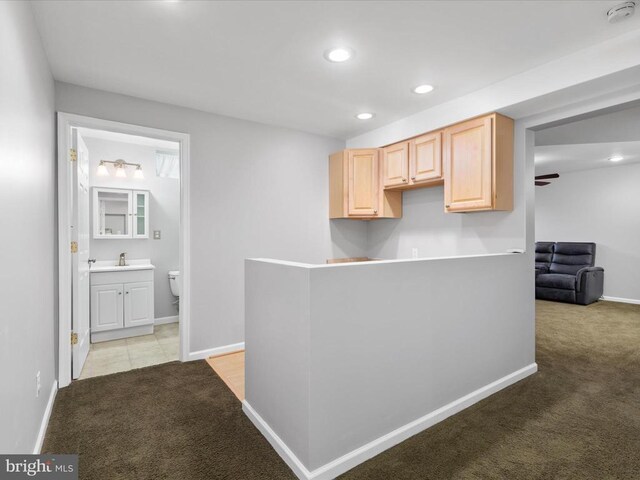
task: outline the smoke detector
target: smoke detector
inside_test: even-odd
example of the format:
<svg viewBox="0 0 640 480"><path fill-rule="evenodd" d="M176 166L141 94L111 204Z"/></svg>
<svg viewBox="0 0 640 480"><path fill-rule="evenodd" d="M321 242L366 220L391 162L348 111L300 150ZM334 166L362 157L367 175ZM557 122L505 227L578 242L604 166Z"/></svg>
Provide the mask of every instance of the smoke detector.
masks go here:
<svg viewBox="0 0 640 480"><path fill-rule="evenodd" d="M607 13L607 16L609 23L616 23L621 21L633 15L635 10L636 3L633 1L628 1L619 4L610 9Z"/></svg>

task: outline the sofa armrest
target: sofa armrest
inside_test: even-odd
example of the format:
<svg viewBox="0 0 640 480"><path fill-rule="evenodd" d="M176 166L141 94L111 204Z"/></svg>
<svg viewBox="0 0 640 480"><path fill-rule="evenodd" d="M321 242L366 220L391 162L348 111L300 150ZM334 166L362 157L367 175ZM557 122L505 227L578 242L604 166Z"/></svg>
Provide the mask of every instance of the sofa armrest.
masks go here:
<svg viewBox="0 0 640 480"><path fill-rule="evenodd" d="M576 275L576 291L579 292L585 287L585 282L588 282L588 277L602 277L604 273L604 269L601 267L586 267L579 270Z"/></svg>

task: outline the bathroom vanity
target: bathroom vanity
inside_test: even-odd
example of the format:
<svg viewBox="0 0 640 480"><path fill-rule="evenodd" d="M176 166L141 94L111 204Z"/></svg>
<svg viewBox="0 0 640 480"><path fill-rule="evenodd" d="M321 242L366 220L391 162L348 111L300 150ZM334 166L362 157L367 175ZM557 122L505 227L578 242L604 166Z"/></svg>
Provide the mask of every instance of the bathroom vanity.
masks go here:
<svg viewBox="0 0 640 480"><path fill-rule="evenodd" d="M154 327L154 267L147 258L140 260L131 260L127 266L118 266L112 261L100 261L93 264L90 270L91 310L91 339L92 343L148 334L152 334Z"/></svg>

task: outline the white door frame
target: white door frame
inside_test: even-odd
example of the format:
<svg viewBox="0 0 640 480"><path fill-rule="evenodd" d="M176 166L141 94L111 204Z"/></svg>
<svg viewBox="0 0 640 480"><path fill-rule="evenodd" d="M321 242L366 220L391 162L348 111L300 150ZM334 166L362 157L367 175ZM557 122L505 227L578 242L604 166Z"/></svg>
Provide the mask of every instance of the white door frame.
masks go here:
<svg viewBox="0 0 640 480"><path fill-rule="evenodd" d="M69 141L72 128L89 128L148 137L177 142L180 146L180 202L179 266L181 274L181 292L179 303L180 361L187 361L189 357L190 307L190 211L189 206L190 166L190 134L169 131L66 113L58 112L57 119L58 152L57 157L58 190L57 194L58 208L58 337L58 383L60 388L71 384L71 342L70 344L72 306L71 302L72 260L70 249L71 236L70 232L71 222L70 174L69 153L71 147Z"/></svg>

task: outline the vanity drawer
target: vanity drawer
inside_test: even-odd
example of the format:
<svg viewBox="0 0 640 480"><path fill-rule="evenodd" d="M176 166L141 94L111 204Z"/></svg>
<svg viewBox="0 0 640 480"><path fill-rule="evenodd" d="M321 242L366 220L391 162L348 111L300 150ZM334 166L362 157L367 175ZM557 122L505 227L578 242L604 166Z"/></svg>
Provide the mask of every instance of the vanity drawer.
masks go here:
<svg viewBox="0 0 640 480"><path fill-rule="evenodd" d="M153 281L153 272L152 268L147 270L133 270L118 272L91 272L91 285L103 285L134 282L144 282Z"/></svg>

